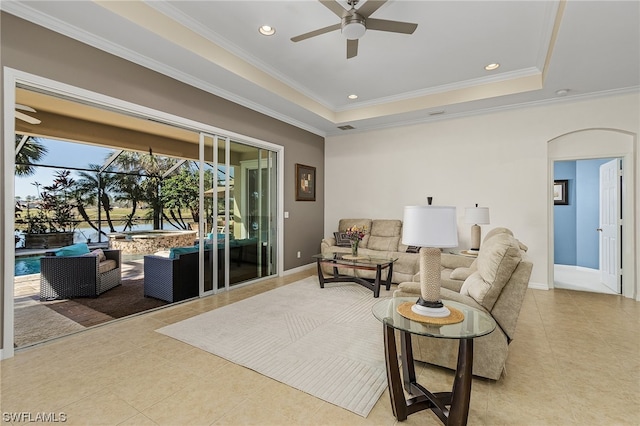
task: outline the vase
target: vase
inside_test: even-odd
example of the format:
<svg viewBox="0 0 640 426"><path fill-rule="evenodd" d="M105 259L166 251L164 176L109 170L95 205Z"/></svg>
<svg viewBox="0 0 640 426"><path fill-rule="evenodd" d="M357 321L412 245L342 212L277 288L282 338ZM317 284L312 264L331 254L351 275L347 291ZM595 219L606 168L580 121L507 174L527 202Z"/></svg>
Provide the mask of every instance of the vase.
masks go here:
<svg viewBox="0 0 640 426"><path fill-rule="evenodd" d="M351 252L352 256L357 257L358 255L358 248L360 240L352 240L351 243Z"/></svg>

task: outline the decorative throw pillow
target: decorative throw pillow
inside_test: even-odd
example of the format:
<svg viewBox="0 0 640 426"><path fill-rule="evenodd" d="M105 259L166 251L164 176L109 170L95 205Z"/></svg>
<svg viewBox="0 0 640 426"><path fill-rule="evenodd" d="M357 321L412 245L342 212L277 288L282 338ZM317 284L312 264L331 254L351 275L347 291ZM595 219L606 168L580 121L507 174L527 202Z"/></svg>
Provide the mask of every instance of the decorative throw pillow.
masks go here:
<svg viewBox="0 0 640 426"><path fill-rule="evenodd" d="M419 253L420 249L420 247L418 246L408 246L406 250L407 253Z"/></svg>
<svg viewBox="0 0 640 426"><path fill-rule="evenodd" d="M342 232L334 232L334 236L336 241L336 245L340 247L350 247L351 245L351 241L347 234Z"/></svg>
<svg viewBox="0 0 640 426"><path fill-rule="evenodd" d="M106 260L106 257L102 249L96 249L88 253L87 253L82 256L94 256L99 258L99 262L102 262Z"/></svg>
<svg viewBox="0 0 640 426"><path fill-rule="evenodd" d="M90 253L87 243L78 243L72 245L60 248L55 251L55 255L60 257L69 256L81 256L85 254Z"/></svg>

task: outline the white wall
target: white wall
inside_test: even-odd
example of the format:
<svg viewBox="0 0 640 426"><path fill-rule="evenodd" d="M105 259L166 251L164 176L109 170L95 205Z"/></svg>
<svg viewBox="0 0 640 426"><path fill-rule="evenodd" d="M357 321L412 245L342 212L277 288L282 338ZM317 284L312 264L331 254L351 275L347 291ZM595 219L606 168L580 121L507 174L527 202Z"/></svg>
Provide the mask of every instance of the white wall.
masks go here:
<svg viewBox="0 0 640 426"><path fill-rule="evenodd" d="M391 218L402 219L404 205L426 204L427 195L434 197L434 205L453 205L458 207L460 248L467 248L470 240L470 225L464 223L464 208L477 204L490 207L491 225L483 225L483 235L493 227L504 226L512 229L517 238L529 246L529 256L534 264L531 280L532 285L547 285L549 208L547 142L565 133L588 128L611 128L636 133L636 165L638 161L637 136L640 131L640 96L636 93L580 101L556 103L435 122L327 138L325 146L325 236L332 236L341 217ZM637 173L635 179L637 200L640 185ZM634 220L638 220L638 211L636 207ZM636 231L636 247L640 241Z"/></svg>

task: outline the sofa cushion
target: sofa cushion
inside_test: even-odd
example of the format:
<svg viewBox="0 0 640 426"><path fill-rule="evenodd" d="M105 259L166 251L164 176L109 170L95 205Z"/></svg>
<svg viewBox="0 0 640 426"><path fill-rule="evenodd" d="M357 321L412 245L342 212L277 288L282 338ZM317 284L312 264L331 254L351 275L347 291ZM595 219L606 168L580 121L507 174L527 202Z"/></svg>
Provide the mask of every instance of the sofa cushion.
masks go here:
<svg viewBox="0 0 640 426"><path fill-rule="evenodd" d="M87 243L78 243L68 246L62 247L55 251L55 255L60 257L71 256L79 256L84 255L90 253Z"/></svg>
<svg viewBox="0 0 640 426"><path fill-rule="evenodd" d="M402 229L402 224L401 220L385 219L372 220L369 240L366 247L373 250L386 251L398 251L398 246L400 242Z"/></svg>
<svg viewBox="0 0 640 426"><path fill-rule="evenodd" d="M111 259L100 262L98 266L98 272L101 274L113 270L117 268L117 263L114 259Z"/></svg>
<svg viewBox="0 0 640 426"><path fill-rule="evenodd" d="M518 242L513 236L506 233L501 233L492 236L482 244L477 260L477 271L471 274L465 281L461 289L461 293L470 296L487 309L491 310L504 286L521 260L521 252Z"/></svg>
<svg viewBox="0 0 640 426"><path fill-rule="evenodd" d="M379 236L371 235L368 240L367 247L369 249L379 251L387 251L396 252L398 248L398 244L400 240L400 236L394 237L383 237Z"/></svg>
<svg viewBox="0 0 640 426"><path fill-rule="evenodd" d="M386 237L397 237L401 236L402 228L402 223L400 220L388 219L377 219L372 221L371 226L370 234L373 236Z"/></svg>
<svg viewBox="0 0 640 426"><path fill-rule="evenodd" d="M348 236L346 232L334 232L334 236L336 243L337 246L342 247L350 247L351 245L351 240Z"/></svg>
<svg viewBox="0 0 640 426"><path fill-rule="evenodd" d="M183 254L194 253L199 251L199 247L194 245L195 246L179 247L174 247L170 249L169 259L175 259L179 257Z"/></svg>

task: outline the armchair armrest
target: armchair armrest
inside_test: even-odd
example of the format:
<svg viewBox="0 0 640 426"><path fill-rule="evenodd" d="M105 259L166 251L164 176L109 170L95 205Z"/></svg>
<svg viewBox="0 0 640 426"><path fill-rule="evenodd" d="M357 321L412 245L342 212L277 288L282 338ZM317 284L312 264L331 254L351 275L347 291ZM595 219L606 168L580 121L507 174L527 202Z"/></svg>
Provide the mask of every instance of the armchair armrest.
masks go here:
<svg viewBox="0 0 640 426"><path fill-rule="evenodd" d="M116 267L120 267L121 263L121 250L111 249L107 249L103 251L107 260L115 260L117 265Z"/></svg>

